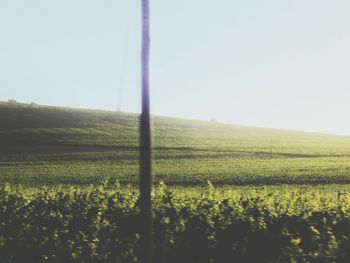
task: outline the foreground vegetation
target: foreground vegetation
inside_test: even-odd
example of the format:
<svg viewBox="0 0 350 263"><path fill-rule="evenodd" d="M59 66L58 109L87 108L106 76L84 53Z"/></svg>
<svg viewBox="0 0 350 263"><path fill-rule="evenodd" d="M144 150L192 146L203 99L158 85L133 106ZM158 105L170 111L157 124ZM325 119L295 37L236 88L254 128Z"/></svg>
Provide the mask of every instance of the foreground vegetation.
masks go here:
<svg viewBox="0 0 350 263"><path fill-rule="evenodd" d="M313 262L350 262L350 193L296 188L278 189L261 188L254 190L240 189L230 190L216 189L211 186L201 189L176 189L168 190L162 185L156 188L154 203L155 233L157 257L165 262ZM0 189L0 262L137 262L138 258L139 225L138 194L136 190L118 185L108 188L101 186L79 188L75 187L55 188L46 187L32 188L18 186L14 188L8 185Z"/></svg>

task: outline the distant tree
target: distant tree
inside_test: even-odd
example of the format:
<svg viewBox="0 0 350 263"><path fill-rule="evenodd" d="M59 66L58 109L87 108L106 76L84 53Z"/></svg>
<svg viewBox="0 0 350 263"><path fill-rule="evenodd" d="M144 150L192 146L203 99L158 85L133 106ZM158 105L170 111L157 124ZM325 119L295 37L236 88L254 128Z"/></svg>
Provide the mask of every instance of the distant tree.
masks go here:
<svg viewBox="0 0 350 263"><path fill-rule="evenodd" d="M30 105L34 106L38 104L34 102L32 102L31 101Z"/></svg>
<svg viewBox="0 0 350 263"><path fill-rule="evenodd" d="M17 101L13 99L11 99L7 101L9 102L7 103L17 103Z"/></svg>
<svg viewBox="0 0 350 263"><path fill-rule="evenodd" d="M210 121L213 122L217 122L217 119L213 117L213 119L212 117Z"/></svg>

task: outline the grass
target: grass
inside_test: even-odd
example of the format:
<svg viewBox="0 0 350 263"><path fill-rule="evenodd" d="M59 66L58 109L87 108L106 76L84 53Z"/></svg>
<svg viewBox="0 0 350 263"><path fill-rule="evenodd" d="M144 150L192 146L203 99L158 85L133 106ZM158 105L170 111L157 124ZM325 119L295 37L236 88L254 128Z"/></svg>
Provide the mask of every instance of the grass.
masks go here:
<svg viewBox="0 0 350 263"><path fill-rule="evenodd" d="M345 185L350 183L350 137L250 127L218 123L153 116L154 139L154 171L155 181L164 181L167 185L180 186L195 186L206 185L208 179L215 185L227 186L295 185ZM2 102L0 106L0 175L3 183L34 185L84 185L103 182L107 177L111 181L118 181L123 184L138 184L138 114L65 108Z"/></svg>

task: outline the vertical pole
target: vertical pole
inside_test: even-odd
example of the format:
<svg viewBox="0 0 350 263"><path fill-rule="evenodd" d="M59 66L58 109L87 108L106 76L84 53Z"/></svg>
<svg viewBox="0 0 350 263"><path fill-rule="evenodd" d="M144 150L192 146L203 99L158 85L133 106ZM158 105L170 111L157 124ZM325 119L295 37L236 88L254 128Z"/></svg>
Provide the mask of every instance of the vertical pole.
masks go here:
<svg viewBox="0 0 350 263"><path fill-rule="evenodd" d="M149 24L150 26L149 13L149 0L142 0L142 53L141 51L142 61L141 65L142 69L142 109L140 123L140 217L141 226L140 241L140 263L153 263L153 231L152 208L152 197L151 199L152 188L151 159L152 161L151 142L150 111L149 86L149 61L150 39Z"/></svg>

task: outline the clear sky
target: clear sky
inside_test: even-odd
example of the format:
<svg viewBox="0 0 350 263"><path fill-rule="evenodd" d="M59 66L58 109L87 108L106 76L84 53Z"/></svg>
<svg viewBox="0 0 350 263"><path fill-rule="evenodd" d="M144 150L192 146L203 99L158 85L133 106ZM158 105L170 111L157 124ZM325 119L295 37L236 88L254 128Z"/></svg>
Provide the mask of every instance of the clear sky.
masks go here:
<svg viewBox="0 0 350 263"><path fill-rule="evenodd" d="M349 115L350 111L350 0L249 0L245 1L231 0L151 0L152 43L151 49L152 114L209 120L213 117L224 122L257 126L346 134L350 135ZM22 102L35 102L44 104L115 110L120 103L123 111L140 112L140 65L140 0L0 0L0 100L15 99Z"/></svg>

